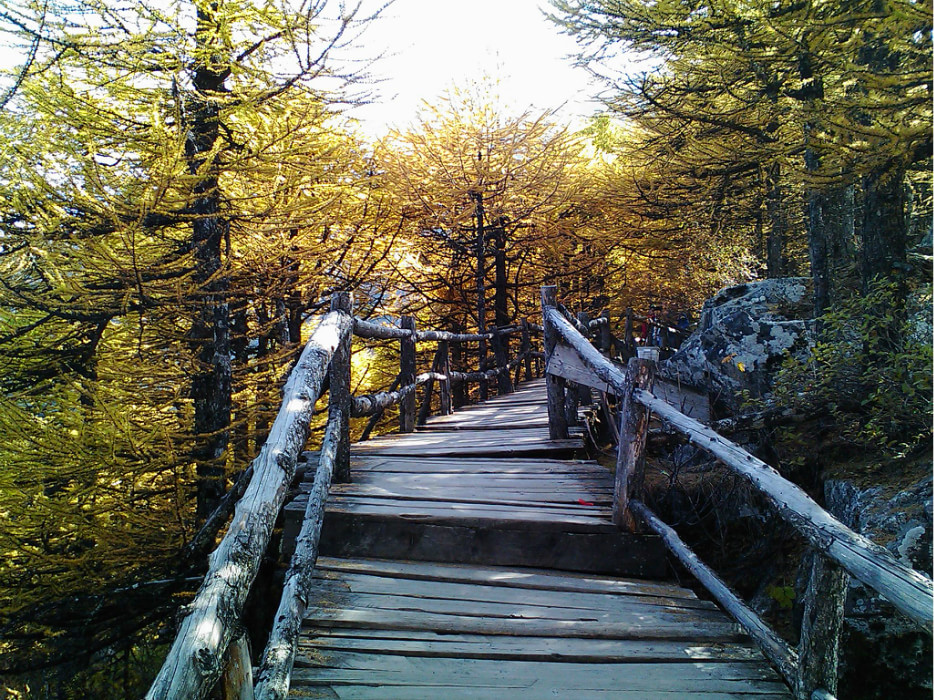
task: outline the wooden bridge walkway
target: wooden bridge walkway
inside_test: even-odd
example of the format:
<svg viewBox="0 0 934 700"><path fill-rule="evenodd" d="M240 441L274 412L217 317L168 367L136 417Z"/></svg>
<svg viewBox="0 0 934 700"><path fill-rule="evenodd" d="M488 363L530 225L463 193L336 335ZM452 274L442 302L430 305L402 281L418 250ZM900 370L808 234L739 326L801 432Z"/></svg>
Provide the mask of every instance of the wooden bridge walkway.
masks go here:
<svg viewBox="0 0 934 700"><path fill-rule="evenodd" d="M528 383L514 393L428 421L419 431L383 437L351 447L351 483L331 486L313 587L291 677L292 698L572 698L790 697L786 686L736 624L712 603L667 580L663 545L653 536L624 533L612 522L613 477L601 464L573 458L582 445L580 438L549 440L545 387L542 380ZM305 504L301 497L287 507L286 543L296 533Z"/></svg>

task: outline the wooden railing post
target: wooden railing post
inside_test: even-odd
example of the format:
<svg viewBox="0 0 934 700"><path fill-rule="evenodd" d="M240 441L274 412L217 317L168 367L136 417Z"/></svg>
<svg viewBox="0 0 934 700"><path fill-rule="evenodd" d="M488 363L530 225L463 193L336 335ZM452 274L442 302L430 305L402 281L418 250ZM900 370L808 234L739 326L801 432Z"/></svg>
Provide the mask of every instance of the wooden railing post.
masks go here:
<svg viewBox="0 0 934 700"><path fill-rule="evenodd" d="M504 337L498 330L494 330L491 341L496 365L498 369L502 369L506 367L508 363L508 338ZM513 391L512 382L508 370L498 372L497 379L497 392L499 395L508 394Z"/></svg>
<svg viewBox="0 0 934 700"><path fill-rule="evenodd" d="M440 380L439 384L440 406L440 411L441 415L448 415L452 413L451 379L450 380L451 364L449 354L449 341L440 341L437 354L438 362L438 372L444 375L446 379Z"/></svg>
<svg viewBox="0 0 934 700"><path fill-rule="evenodd" d="M411 331L411 336L400 339L400 390L415 383L416 377L416 338L415 333L416 327L414 317L404 316L400 320L400 328ZM400 432L404 433L413 432L415 428L416 395L414 391L407 394L400 405Z"/></svg>
<svg viewBox="0 0 934 700"><path fill-rule="evenodd" d="M810 700L814 691L823 690L835 696L837 690L837 676L840 637L844 618L844 606L849 576L844 569L815 550L808 552L810 558L808 583L804 599L804 610L799 640L797 674L794 691L797 700Z"/></svg>
<svg viewBox="0 0 934 700"><path fill-rule="evenodd" d="M217 694L221 700L254 700L252 666L249 642L246 633L242 633L229 645L225 654L224 672L219 682Z"/></svg>
<svg viewBox="0 0 934 700"><path fill-rule="evenodd" d="M600 333L599 348L603 354L608 355L612 354L612 345L613 337L610 327L608 310L603 310L600 317L607 320L600 326L599 333Z"/></svg>
<svg viewBox="0 0 934 700"><path fill-rule="evenodd" d="M592 395L590 387L581 384L576 386L574 390L578 406L583 405L590 405L592 402ZM577 313L577 318L584 328L587 328L590 320L589 315L582 311ZM577 412L575 408L574 416L574 420L577 421Z"/></svg>
<svg viewBox="0 0 934 700"><path fill-rule="evenodd" d="M636 521L629 511L629 500L640 499L644 475L644 453L650 412L633 398L632 392L636 387L651 392L654 376L654 363L637 358L633 358L628 361L625 383L627 390L621 401L620 420L620 438L617 457L613 506L613 522L634 532Z"/></svg>
<svg viewBox="0 0 934 700"><path fill-rule="evenodd" d="M523 318L521 322L521 354L525 356L524 362L525 368L525 381L531 381L533 377L532 360L530 356L531 348L531 341L529 327L529 323L527 318Z"/></svg>
<svg viewBox="0 0 934 700"><path fill-rule="evenodd" d="M334 481L341 483L350 482L350 447L349 424L352 403L351 386L351 350L353 334L348 332L337 347L331 361L329 377L329 414L333 411L338 411L340 418L340 436L336 451ZM336 292L331 297L331 311L337 311L348 314L353 319L353 296L351 292Z"/></svg>
<svg viewBox="0 0 934 700"><path fill-rule="evenodd" d="M636 356L635 342L633 332L633 312L630 306L626 308L626 319L624 329L624 359L628 360L629 359Z"/></svg>
<svg viewBox="0 0 934 700"><path fill-rule="evenodd" d="M568 439L568 428L565 410L565 382L563 378L547 374L547 364L558 341L558 335L546 313L547 308L557 308L556 286L550 285L541 287L541 302L543 318L543 338L546 375L547 400L549 419L549 433L550 439Z"/></svg>
<svg viewBox="0 0 934 700"><path fill-rule="evenodd" d="M460 381L452 384L452 410L455 411L467 404L467 389L466 382ZM464 371L464 350L462 342L454 342L450 349L450 366L453 371Z"/></svg>

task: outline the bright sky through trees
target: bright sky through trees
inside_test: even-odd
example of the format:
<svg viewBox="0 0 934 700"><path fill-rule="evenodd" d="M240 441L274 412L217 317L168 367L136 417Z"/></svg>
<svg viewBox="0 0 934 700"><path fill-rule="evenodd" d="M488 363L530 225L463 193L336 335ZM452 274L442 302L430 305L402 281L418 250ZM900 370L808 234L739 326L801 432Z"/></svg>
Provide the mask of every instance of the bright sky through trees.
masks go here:
<svg viewBox="0 0 934 700"><path fill-rule="evenodd" d="M467 2L448 0L396 0L364 34L362 44L369 55L385 51L385 57L373 66L373 76L384 80L376 86L379 96L374 103L354 111L368 134L378 136L391 126L404 127L412 120L423 99L431 101L454 84L462 85L486 75L499 81L501 101L519 110L532 107L542 110L565 106L561 113L571 119L591 114L597 108L592 100L599 90L585 69L574 66L566 56L574 52L575 42L545 18L541 8L548 9L544 0L474 0Z"/></svg>

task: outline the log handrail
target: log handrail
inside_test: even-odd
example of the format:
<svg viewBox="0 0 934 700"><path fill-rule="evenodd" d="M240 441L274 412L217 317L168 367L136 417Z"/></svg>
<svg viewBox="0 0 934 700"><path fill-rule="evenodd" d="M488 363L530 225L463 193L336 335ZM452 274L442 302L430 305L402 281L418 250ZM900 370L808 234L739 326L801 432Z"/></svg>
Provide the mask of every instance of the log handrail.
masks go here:
<svg viewBox="0 0 934 700"><path fill-rule="evenodd" d="M219 544L209 557L209 569L194 599L185 607L186 613L167 657L146 696L147 700L168 700L176 698L205 698L223 673L221 661L240 623L248 594L272 535L274 525L294 475L298 458L308 438L313 410L332 356L342 341L352 330L351 316L340 311L331 311L321 320L304 349L284 388L284 398L266 442L252 464L253 477L235 508L232 520Z"/></svg>
<svg viewBox="0 0 934 700"><path fill-rule="evenodd" d="M780 515L813 545L847 570L852 575L882 594L900 610L926 630L932 631L932 610L934 606L934 586L931 579L901 563L885 549L853 531L822 508L799 487L781 476L775 469L694 419L684 415L666 402L640 389L627 386L625 375L621 369L605 358L555 309L547 309L546 317L564 341L596 375L623 395L631 392L635 400L658 415L689 438L696 445L706 450L746 478L769 499Z"/></svg>
<svg viewBox="0 0 934 700"><path fill-rule="evenodd" d="M332 310L320 320L284 387L282 404L263 448L224 502L235 502L232 521L209 561L209 569L180 626L166 660L146 696L147 700L207 697L220 680L229 649L236 647L236 657L242 667L242 620L245 603L270 540L274 525L296 472L296 464L308 438L314 407L330 374L328 418L303 525L285 581L283 593L268 644L262 656L255 688L248 667L240 680L247 697L252 687L256 698L278 700L287 696L297 637L308 598L319 543L325 503L332 480L349 480L349 417L376 416L392 404L413 402L417 386L435 380L445 384L496 380L539 354L526 345L511 361L500 351L501 366L466 372L450 370L446 357L439 361L447 372L431 371L414 375L416 342L461 343L499 339L520 332L527 338L531 324L512 325L477 334L415 329L413 319L403 319L404 328L354 318L350 293L335 293L331 300ZM356 397L350 394L350 356L352 335L370 339L400 340L407 355L399 379L406 382L400 388ZM218 519L229 513L230 506L218 509ZM402 430L415 428L406 418Z"/></svg>
<svg viewBox="0 0 934 700"><path fill-rule="evenodd" d="M800 699L832 699L836 688L836 652L844 595L846 572L874 589L921 628L931 635L934 606L934 583L931 578L902 564L890 552L842 524L796 485L781 476L778 471L735 444L635 384L636 370L647 361L632 358L628 375L619 367L605 358L558 308L552 287L542 287L546 362L559 344L572 350L583 365L623 400L617 471L617 492L614 499L614 521L633 524L631 513L661 538L672 553L749 633ZM828 629L821 630L805 621L798 650L791 649L708 567L638 498L623 488L624 512L620 512L620 472L642 456L623 458L625 426L636 404L647 409L687 436L691 443L705 450L750 482L767 500L777 513L812 545L814 555L826 565L813 564L806 599L805 617L825 616ZM560 426L566 417L549 403L549 424Z"/></svg>

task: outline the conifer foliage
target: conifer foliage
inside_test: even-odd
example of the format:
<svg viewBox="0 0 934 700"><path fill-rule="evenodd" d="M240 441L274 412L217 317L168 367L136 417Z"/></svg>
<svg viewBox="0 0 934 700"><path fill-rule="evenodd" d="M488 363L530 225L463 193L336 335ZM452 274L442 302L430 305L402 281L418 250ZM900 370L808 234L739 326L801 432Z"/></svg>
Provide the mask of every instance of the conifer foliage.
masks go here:
<svg viewBox="0 0 934 700"><path fill-rule="evenodd" d="M205 552L186 551L185 546L260 441L278 398L278 385L300 343L302 318L328 290L354 286L378 265L391 241L377 202L369 198L361 149L338 124L331 104L352 99L331 55L366 19L338 3L164 2L80 2L0 5L0 22L27 50L4 96L0 122L0 353L3 357L0 464L0 622L2 671L21 671L127 644L174 608L186 575L200 567Z"/></svg>

